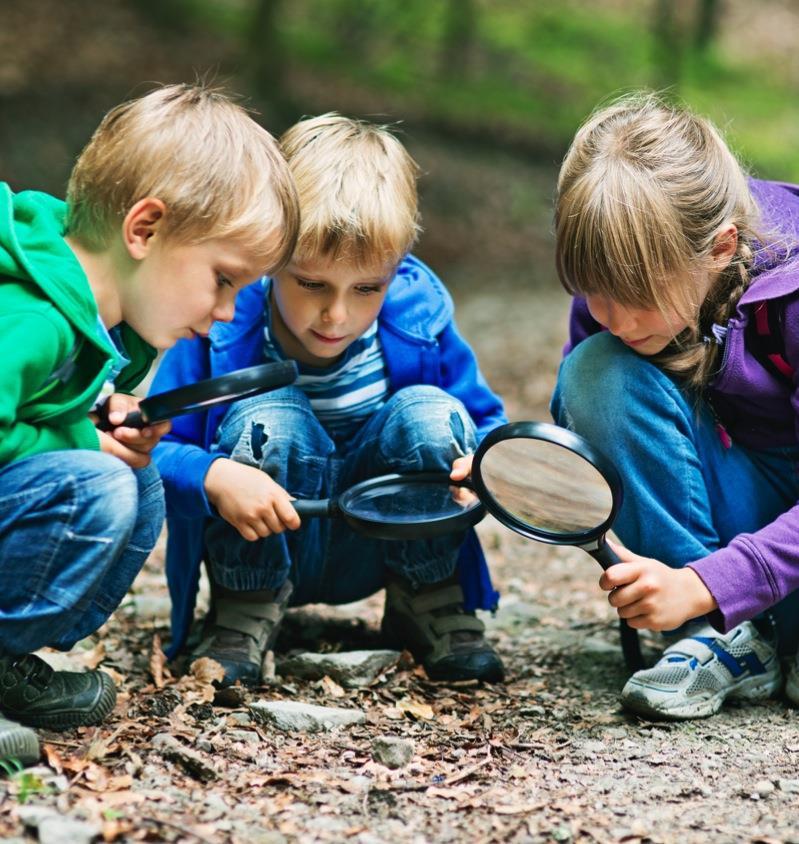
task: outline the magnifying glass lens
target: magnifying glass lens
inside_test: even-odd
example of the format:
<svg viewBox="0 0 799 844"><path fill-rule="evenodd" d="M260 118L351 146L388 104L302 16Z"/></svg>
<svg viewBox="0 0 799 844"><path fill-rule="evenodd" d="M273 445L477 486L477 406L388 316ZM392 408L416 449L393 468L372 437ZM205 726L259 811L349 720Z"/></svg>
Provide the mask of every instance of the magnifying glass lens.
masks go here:
<svg viewBox="0 0 799 844"><path fill-rule="evenodd" d="M484 484L497 505L517 520L532 529L565 536L596 529L609 519L613 506L612 490L600 472L587 460L572 450L542 439L515 438L497 442L488 449L483 457L480 468Z"/></svg>
<svg viewBox="0 0 799 844"><path fill-rule="evenodd" d="M428 523L433 520L445 519L460 515L466 510L480 505L476 499L461 503L446 483L436 482L423 482L417 483L397 482L382 485L361 491L341 502L350 516L372 522L381 522L396 524Z"/></svg>

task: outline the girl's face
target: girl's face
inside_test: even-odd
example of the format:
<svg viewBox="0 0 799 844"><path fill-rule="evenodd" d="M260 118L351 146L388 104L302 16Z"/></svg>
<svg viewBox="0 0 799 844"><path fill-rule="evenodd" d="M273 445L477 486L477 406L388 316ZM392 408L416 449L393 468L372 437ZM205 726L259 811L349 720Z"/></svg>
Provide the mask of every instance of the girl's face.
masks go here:
<svg viewBox="0 0 799 844"><path fill-rule="evenodd" d="M646 308L623 305L603 294L590 294L585 296L586 303L593 318L635 351L643 356L650 356L658 354L689 325L689 321L675 310L663 311L657 308ZM696 314L709 289L716 273L700 272L692 275L687 284L695 285L697 302Z"/></svg>
<svg viewBox="0 0 799 844"><path fill-rule="evenodd" d="M658 309L638 308L622 305L605 296L593 294L585 297L587 306L593 318L635 351L646 356L654 355L660 352L687 326L687 322L675 315L667 317Z"/></svg>

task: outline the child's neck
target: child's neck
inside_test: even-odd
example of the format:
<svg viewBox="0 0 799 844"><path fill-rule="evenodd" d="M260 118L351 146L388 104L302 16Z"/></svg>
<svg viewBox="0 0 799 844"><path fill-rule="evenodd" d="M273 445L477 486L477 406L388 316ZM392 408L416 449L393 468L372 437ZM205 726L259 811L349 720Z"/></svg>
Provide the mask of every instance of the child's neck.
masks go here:
<svg viewBox="0 0 799 844"><path fill-rule="evenodd" d="M68 236L64 239L74 253L86 276L98 309L101 320L106 327L110 329L122 321L122 309L117 280L116 262L110 248L99 252L91 252Z"/></svg>

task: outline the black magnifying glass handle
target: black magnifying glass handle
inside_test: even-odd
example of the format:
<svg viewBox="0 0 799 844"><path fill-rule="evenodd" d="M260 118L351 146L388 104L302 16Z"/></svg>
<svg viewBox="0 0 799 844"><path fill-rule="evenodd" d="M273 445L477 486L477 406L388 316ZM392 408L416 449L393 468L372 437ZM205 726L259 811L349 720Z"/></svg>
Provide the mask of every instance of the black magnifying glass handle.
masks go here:
<svg viewBox="0 0 799 844"><path fill-rule="evenodd" d="M128 427L140 429L146 427L148 423L144 418L139 410L135 410L128 413L123 421L118 425L113 425L109 422L108 417L109 408L108 405L108 399L95 409L98 416L97 428L102 431L109 432L113 430L117 427Z"/></svg>
<svg viewBox="0 0 799 844"><path fill-rule="evenodd" d="M637 631L629 626L625 619L620 619L620 637L622 650L626 665L633 671L637 671L645 667ZM612 566L622 561L606 541L603 536L598 542L596 549L586 549L591 556L599 562L604 571Z"/></svg>
<svg viewBox="0 0 799 844"><path fill-rule="evenodd" d="M599 562L604 571L611 566L621 562L621 560L606 541L603 536L597 543L596 547L592 549L585 549L593 558Z"/></svg>
<svg viewBox="0 0 799 844"><path fill-rule="evenodd" d="M297 513L301 518L308 517L328 517L334 515L334 509L331 499L324 499L316 500L309 499L305 500L293 500L291 503Z"/></svg>

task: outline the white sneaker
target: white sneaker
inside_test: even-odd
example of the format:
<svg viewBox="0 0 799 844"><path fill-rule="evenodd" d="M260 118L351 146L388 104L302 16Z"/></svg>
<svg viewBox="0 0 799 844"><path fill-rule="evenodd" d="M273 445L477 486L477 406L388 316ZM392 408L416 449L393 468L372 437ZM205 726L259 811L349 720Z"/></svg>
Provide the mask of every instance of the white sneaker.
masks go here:
<svg viewBox="0 0 799 844"><path fill-rule="evenodd" d="M785 686L785 694L789 701L795 705L799 705L799 653L792 659L788 673Z"/></svg>
<svg viewBox="0 0 799 844"><path fill-rule="evenodd" d="M706 717L716 713L726 699L759 700L766 699L779 690L783 679L775 643L764 638L752 622L747 621L722 635L705 623L691 635L668 647L654 667L636 672L626 683L621 693L621 703L626 709L651 719L679 720ZM799 702L799 673L795 685L796 701Z"/></svg>

